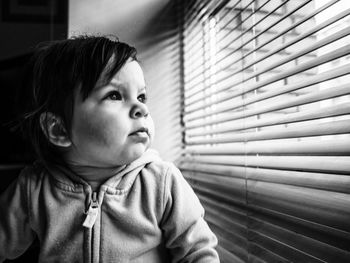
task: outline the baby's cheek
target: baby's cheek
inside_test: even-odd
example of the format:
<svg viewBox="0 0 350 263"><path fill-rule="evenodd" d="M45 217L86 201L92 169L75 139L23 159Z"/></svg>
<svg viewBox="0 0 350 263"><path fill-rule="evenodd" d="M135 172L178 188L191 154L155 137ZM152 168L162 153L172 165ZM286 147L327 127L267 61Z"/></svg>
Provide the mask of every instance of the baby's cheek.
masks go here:
<svg viewBox="0 0 350 263"><path fill-rule="evenodd" d="M92 143L96 145L94 146L105 146L110 145L111 141L111 138L113 138L113 135L111 129L109 129L107 120L101 120L103 119L96 120L95 118L91 118L87 117L88 118L83 118L78 128L78 132L77 136L80 136L79 135L83 137L88 141L85 142L89 144Z"/></svg>
<svg viewBox="0 0 350 263"><path fill-rule="evenodd" d="M151 117L149 117L148 122L149 122L148 125L149 132L150 138L150 144L151 144L154 138L155 134L155 128L153 120Z"/></svg>

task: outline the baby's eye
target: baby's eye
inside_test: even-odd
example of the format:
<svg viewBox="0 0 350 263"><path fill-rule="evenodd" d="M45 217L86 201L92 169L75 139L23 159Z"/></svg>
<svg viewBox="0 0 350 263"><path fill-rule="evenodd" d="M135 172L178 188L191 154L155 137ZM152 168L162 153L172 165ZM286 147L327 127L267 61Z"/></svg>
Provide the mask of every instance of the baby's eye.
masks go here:
<svg viewBox="0 0 350 263"><path fill-rule="evenodd" d="M141 94L138 96L138 100L143 103L146 103L147 101L147 95L145 94Z"/></svg>
<svg viewBox="0 0 350 263"><path fill-rule="evenodd" d="M106 97L106 99L115 100L122 100L122 96L121 96L120 92L116 91L113 91L109 93Z"/></svg>

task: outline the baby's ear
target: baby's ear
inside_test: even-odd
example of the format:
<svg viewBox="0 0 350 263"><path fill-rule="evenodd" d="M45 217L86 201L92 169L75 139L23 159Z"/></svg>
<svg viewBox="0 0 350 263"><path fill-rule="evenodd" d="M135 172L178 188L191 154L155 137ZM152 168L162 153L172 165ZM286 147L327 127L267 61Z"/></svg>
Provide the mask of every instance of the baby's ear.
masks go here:
<svg viewBox="0 0 350 263"><path fill-rule="evenodd" d="M50 112L45 112L40 115L40 125L43 132L52 144L62 147L68 147L72 145L71 140L70 140L63 122L61 118L57 116Z"/></svg>

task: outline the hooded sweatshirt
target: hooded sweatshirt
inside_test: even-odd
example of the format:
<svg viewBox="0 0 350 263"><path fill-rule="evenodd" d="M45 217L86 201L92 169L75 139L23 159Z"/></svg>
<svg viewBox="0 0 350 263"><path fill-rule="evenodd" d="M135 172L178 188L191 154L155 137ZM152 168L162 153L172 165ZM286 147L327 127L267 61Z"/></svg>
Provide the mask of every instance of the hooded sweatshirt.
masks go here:
<svg viewBox="0 0 350 263"><path fill-rule="evenodd" d="M94 193L88 183L65 167L54 165L46 167L39 163L25 168L14 183L0 196L0 262L20 256L30 245L37 236L40 244L39 262L138 262L149 263L182 262L220 262L215 248L218 241L203 218L204 211L198 199L180 172L173 164L162 161L154 151L149 150L144 155L127 166L109 179Z"/></svg>

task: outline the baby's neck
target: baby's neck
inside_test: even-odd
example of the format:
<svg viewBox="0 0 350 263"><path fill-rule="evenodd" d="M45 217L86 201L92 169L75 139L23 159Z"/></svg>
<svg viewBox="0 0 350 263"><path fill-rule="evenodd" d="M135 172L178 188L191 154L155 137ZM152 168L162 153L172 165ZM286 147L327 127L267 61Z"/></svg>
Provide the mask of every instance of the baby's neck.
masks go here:
<svg viewBox="0 0 350 263"><path fill-rule="evenodd" d="M112 177L122 170L125 166L125 165L121 166L111 167L99 167L80 165L72 164L68 164L69 168L77 175L79 176L87 182L89 183L93 190L93 191L97 191L102 184L110 178Z"/></svg>

